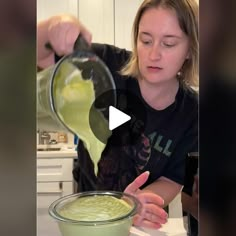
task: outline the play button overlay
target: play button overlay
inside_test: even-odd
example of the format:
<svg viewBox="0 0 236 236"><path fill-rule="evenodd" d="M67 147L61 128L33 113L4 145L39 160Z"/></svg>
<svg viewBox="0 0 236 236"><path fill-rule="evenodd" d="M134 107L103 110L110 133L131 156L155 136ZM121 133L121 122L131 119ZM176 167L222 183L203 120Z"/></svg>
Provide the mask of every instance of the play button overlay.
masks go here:
<svg viewBox="0 0 236 236"><path fill-rule="evenodd" d="M119 110L112 106L109 106L109 130L112 130L116 128L130 120L131 118L130 116Z"/></svg>
<svg viewBox="0 0 236 236"><path fill-rule="evenodd" d="M133 92L126 89L117 89L108 91L98 96L91 107L89 115L89 121L90 127L94 135L102 142L108 145L117 146L127 146L134 145L140 143L140 139L142 136L146 127L147 115L147 109L141 97ZM110 134L109 138L107 140L107 134Z"/></svg>

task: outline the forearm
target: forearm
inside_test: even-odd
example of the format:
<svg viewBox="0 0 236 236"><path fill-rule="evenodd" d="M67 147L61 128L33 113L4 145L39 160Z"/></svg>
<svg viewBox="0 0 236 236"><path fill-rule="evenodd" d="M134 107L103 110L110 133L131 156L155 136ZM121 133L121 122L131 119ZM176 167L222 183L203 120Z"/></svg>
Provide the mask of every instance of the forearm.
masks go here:
<svg viewBox="0 0 236 236"><path fill-rule="evenodd" d="M182 202L182 206L184 211L190 214L196 219L198 219L198 202L191 196L190 196L187 194L183 192L182 192L181 196Z"/></svg>
<svg viewBox="0 0 236 236"><path fill-rule="evenodd" d="M160 177L158 180L149 185L145 188L144 189L155 193L164 199L164 207L168 205L170 205L169 204L181 190L183 186L171 180L164 177Z"/></svg>

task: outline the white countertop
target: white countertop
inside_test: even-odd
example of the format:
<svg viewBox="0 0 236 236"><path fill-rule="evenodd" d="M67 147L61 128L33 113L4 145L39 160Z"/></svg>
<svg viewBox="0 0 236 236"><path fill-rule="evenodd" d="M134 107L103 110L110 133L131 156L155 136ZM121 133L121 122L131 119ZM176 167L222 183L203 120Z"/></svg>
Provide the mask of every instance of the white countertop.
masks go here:
<svg viewBox="0 0 236 236"><path fill-rule="evenodd" d="M54 148L60 148L60 150L54 151L37 151L37 158L72 158L77 158L77 151L75 150L75 146L56 145L56 144L54 145L39 145L36 147L41 149Z"/></svg>
<svg viewBox="0 0 236 236"><path fill-rule="evenodd" d="M184 227L183 220L183 218L169 218L167 223L162 226L162 228L158 229L154 229L144 228L146 229L141 228L131 227L130 234L129 236L187 236L187 233ZM39 218L38 216L38 228L37 235L40 236L50 235L51 236L61 236L58 225L57 224L51 217L50 218L47 211L43 218Z"/></svg>
<svg viewBox="0 0 236 236"><path fill-rule="evenodd" d="M130 236L187 236L187 233L184 227L183 218L169 218L167 223L161 226L163 227L157 230L156 229L142 228L131 227Z"/></svg>

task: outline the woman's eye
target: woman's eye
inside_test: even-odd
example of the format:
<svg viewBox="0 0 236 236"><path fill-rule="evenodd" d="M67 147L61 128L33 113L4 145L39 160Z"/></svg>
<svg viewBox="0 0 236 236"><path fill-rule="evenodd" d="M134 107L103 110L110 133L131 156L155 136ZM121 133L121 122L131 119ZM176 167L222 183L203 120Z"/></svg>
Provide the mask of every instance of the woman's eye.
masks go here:
<svg viewBox="0 0 236 236"><path fill-rule="evenodd" d="M151 44L151 41L149 40L143 40L143 42L142 40L143 44L147 45Z"/></svg>
<svg viewBox="0 0 236 236"><path fill-rule="evenodd" d="M166 47L173 47L177 44L173 43L163 42L162 45Z"/></svg>

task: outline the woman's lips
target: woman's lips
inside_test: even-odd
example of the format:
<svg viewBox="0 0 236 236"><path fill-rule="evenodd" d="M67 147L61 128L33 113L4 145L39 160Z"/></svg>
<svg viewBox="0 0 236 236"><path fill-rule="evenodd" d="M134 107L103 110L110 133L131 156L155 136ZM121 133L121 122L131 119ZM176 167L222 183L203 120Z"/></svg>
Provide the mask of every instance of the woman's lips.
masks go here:
<svg viewBox="0 0 236 236"><path fill-rule="evenodd" d="M164 68L153 66L148 66L147 69L149 72L155 73L159 72Z"/></svg>

